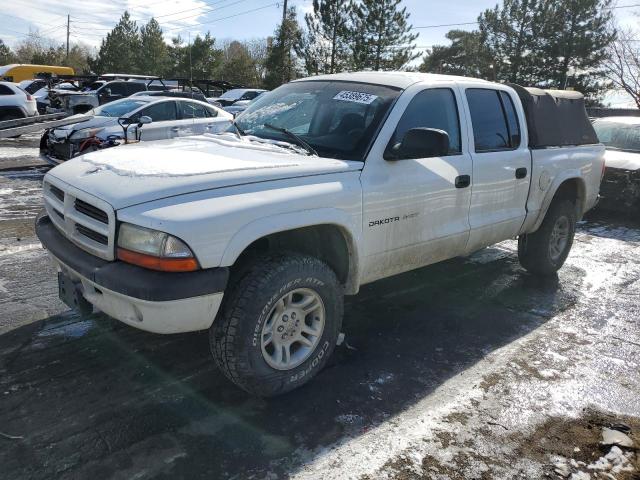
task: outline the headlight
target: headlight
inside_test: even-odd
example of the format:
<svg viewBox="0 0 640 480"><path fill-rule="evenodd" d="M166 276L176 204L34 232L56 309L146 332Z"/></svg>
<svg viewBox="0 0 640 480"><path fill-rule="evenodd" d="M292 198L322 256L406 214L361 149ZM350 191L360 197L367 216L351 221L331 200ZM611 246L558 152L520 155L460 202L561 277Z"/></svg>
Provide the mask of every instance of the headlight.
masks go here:
<svg viewBox="0 0 640 480"><path fill-rule="evenodd" d="M102 130L104 129L101 128L88 128L76 131L71 134L70 138L74 140L82 140L93 137Z"/></svg>
<svg viewBox="0 0 640 480"><path fill-rule="evenodd" d="M117 256L120 260L154 270L173 272L193 271L199 269L198 263L189 247L181 240L166 233L126 223L122 223L119 227Z"/></svg>

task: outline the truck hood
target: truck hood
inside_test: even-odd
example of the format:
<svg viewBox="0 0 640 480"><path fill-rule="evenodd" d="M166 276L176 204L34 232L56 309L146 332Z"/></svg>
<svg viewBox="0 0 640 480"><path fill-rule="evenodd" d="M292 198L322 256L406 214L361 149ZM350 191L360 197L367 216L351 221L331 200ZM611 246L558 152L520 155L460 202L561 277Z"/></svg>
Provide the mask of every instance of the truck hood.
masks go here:
<svg viewBox="0 0 640 480"><path fill-rule="evenodd" d="M297 149L285 148L286 143L247 137L240 139L232 134L208 134L199 136L128 145L90 153L70 160L50 170L47 174L70 185L106 201L117 210L138 204L183 194L238 185L290 178L361 170L364 163L357 161L347 161L310 156Z"/></svg>
<svg viewBox="0 0 640 480"><path fill-rule="evenodd" d="M639 153L617 150L607 148L604 157L605 161L605 167L628 170L640 170L640 151Z"/></svg>

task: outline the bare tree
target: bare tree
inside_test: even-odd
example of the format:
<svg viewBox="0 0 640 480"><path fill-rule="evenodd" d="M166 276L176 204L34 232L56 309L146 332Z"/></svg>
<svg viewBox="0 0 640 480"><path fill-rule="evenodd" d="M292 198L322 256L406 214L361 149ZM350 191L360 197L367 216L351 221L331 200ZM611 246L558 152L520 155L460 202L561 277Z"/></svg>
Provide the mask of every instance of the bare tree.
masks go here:
<svg viewBox="0 0 640 480"><path fill-rule="evenodd" d="M609 58L605 61L604 66L607 77L612 83L614 87L623 90L630 96L640 109L640 46L631 31L618 30L616 40L609 46Z"/></svg>

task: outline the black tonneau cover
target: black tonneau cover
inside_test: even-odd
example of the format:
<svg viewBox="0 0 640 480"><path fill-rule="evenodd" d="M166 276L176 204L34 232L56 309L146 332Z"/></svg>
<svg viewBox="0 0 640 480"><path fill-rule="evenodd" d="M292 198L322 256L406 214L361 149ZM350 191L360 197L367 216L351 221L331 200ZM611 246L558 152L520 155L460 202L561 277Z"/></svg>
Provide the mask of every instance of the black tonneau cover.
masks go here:
<svg viewBox="0 0 640 480"><path fill-rule="evenodd" d="M586 112L583 94L573 91L546 90L510 84L516 91L523 105L528 126L529 140L529 147L533 149L539 148L594 144L600 143Z"/></svg>

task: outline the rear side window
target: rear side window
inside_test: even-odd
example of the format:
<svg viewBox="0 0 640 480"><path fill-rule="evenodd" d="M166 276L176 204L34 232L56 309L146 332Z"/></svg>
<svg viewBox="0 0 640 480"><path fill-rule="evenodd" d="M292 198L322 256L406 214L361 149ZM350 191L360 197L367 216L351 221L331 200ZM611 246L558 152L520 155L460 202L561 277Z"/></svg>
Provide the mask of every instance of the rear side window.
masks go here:
<svg viewBox="0 0 640 480"><path fill-rule="evenodd" d="M400 120L389 145L391 147L402 141L408 130L415 128L431 128L445 131L449 136L449 155L456 155L461 153L461 147L459 117L456 101L453 91L447 88L435 88L421 91L410 102Z"/></svg>
<svg viewBox="0 0 640 480"><path fill-rule="evenodd" d="M211 116L206 106L195 103L183 101L179 103L182 113L181 118L185 119L202 118L206 118Z"/></svg>
<svg viewBox="0 0 640 480"><path fill-rule="evenodd" d="M5 85L0 85L0 95L14 95L14 91L12 89Z"/></svg>
<svg viewBox="0 0 640 480"><path fill-rule="evenodd" d="M138 115L141 116L150 116L153 122L176 120L177 118L175 102L171 101L167 101L154 104L142 110Z"/></svg>
<svg viewBox="0 0 640 480"><path fill-rule="evenodd" d="M520 131L516 113L512 101L506 93L490 89L467 89L466 94L472 122L476 152L482 152L506 150L516 149L520 143Z"/></svg>

